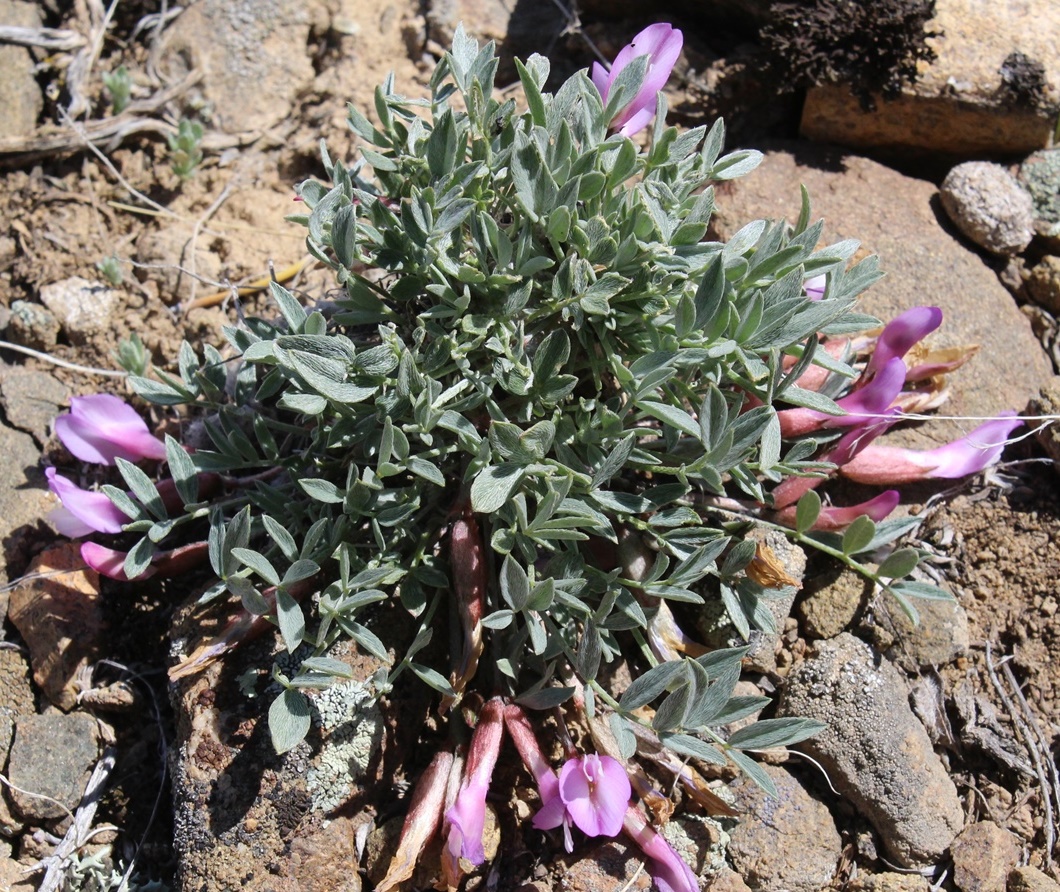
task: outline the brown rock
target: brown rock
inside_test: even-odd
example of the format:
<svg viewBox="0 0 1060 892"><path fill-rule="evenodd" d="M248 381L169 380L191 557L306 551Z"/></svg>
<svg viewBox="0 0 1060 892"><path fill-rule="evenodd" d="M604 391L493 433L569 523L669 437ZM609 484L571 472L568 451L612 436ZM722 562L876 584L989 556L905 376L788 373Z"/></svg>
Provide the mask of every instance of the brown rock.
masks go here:
<svg viewBox="0 0 1060 892"><path fill-rule="evenodd" d="M1027 865L1012 869L1007 881L1007 892L1060 892L1060 884L1035 867Z"/></svg>
<svg viewBox="0 0 1060 892"><path fill-rule="evenodd" d="M730 832L728 855L734 867L751 889L762 892L785 889L794 892L815 892L831 882L841 853L841 841L828 808L811 794L786 770L778 766L762 765L763 769L777 786L777 798L770 796L744 775L730 787L736 798L734 805L741 816L739 825Z"/></svg>
<svg viewBox="0 0 1060 892"><path fill-rule="evenodd" d="M794 219L798 208L798 183L804 184L810 193L815 217L825 218L825 239L829 243L848 238L860 240L862 247L855 259L877 253L886 276L861 296L859 309L886 321L915 305L934 304L943 310L944 322L928 341L937 348L977 343L981 349L972 360L948 378L950 396L941 414L985 417L1006 409L1022 409L1051 373L1047 360L1028 323L994 273L975 254L965 248L939 223L935 186L861 157L792 143L777 143L754 173L733 183L732 192L718 195L718 232L726 238L752 218ZM898 429L885 436L887 444L931 448L966 434L970 425L936 420L915 430Z"/></svg>
<svg viewBox="0 0 1060 892"><path fill-rule="evenodd" d="M5 43L0 46L0 92L5 98L5 110L0 119L0 145L6 140L21 142L23 138L33 134L43 107L43 96L36 80L35 63L31 53L26 47ZM9 26L19 26L29 28L40 28L42 24L40 7L35 3L18 0L1 0L0 5L0 21Z"/></svg>
<svg viewBox="0 0 1060 892"><path fill-rule="evenodd" d="M296 881L301 892L360 892L362 885L358 870L358 860L354 842L354 822L345 817L337 817L321 830L306 836L297 835L292 841L288 866L289 878Z"/></svg>
<svg viewBox="0 0 1060 892"><path fill-rule="evenodd" d="M15 732L8 763L8 776L12 784L11 797L18 815L28 822L39 826L41 822L64 818L78 806L92 770L98 757L98 734L96 721L86 713L52 714L23 716L15 720Z"/></svg>
<svg viewBox="0 0 1060 892"><path fill-rule="evenodd" d="M1026 278L1026 290L1030 297L1039 305L1055 315L1060 315L1060 256L1047 255L1037 264L1031 268Z"/></svg>
<svg viewBox="0 0 1060 892"><path fill-rule="evenodd" d="M619 892L625 890L646 892L652 888L651 876L647 869L640 869L642 862L638 850L622 841L616 840L601 844L587 851L584 856L570 861L564 865L555 888L559 892Z"/></svg>
<svg viewBox="0 0 1060 892"><path fill-rule="evenodd" d="M744 881L741 875L735 871L728 868L724 868L713 876L707 888L711 892L751 892L750 888Z"/></svg>
<svg viewBox="0 0 1060 892"><path fill-rule="evenodd" d="M1031 415L1060 415L1060 376L1055 376L1043 384L1037 397L1031 401L1030 408ZM1037 432L1037 439L1046 452L1060 469L1060 427L1054 423L1047 426Z"/></svg>
<svg viewBox="0 0 1060 892"><path fill-rule="evenodd" d="M990 821L980 821L966 827L956 839L951 847L951 854L954 864L954 882L962 892L1004 892L1007 878L1019 860L1021 848L1012 834Z"/></svg>
<svg viewBox="0 0 1060 892"><path fill-rule="evenodd" d="M915 625L893 597L884 597L878 605L877 620L879 629L888 640L879 642L889 657L905 669L914 673L922 667L946 665L966 653L970 645L968 614L957 600L937 600L919 599L913 604L920 618ZM914 573L913 579L923 582L932 582L923 574Z"/></svg>
<svg viewBox="0 0 1060 892"><path fill-rule="evenodd" d="M873 584L847 567L834 567L825 572L807 580L805 597L799 604L797 610L804 624L806 633L812 639L831 639L849 627L859 613L863 611L873 591Z"/></svg>
<svg viewBox="0 0 1060 892"><path fill-rule="evenodd" d="M43 552L33 561L25 577L17 582L11 592L9 612L12 621L26 642L35 681L54 704L65 711L76 705L79 686L76 680L79 672L99 658L103 621L100 604L99 577L95 571L85 567L77 543L68 542Z"/></svg>
<svg viewBox="0 0 1060 892"><path fill-rule="evenodd" d="M851 881L848 887L848 892L928 892L930 885L926 877L918 873L908 873L886 872L878 874L867 874L861 873Z"/></svg>
<svg viewBox="0 0 1060 892"><path fill-rule="evenodd" d="M988 4L977 0L937 0L935 17L928 27L942 34L930 41L938 56L932 64L921 66L917 83L906 87L896 100L878 102L875 112L865 112L844 85L826 85L809 90L803 112L802 135L814 140L854 146L896 149L920 149L964 157L990 155L1023 154L1049 146L1060 102L1060 63L1054 48L1060 43L1060 8L1051 0L1000 0ZM1019 76L1028 63L1043 66L1045 88L1036 92L1030 79ZM1021 52L1026 61L1011 58L1014 52Z"/></svg>
<svg viewBox="0 0 1060 892"><path fill-rule="evenodd" d="M778 709L780 715L814 718L825 723L826 729L798 746L821 763L834 785L876 828L891 860L906 868L934 863L945 851L963 825L963 812L954 784L935 752L924 728L910 709L908 687L897 669L848 632L817 645L817 654L795 668L788 677Z"/></svg>

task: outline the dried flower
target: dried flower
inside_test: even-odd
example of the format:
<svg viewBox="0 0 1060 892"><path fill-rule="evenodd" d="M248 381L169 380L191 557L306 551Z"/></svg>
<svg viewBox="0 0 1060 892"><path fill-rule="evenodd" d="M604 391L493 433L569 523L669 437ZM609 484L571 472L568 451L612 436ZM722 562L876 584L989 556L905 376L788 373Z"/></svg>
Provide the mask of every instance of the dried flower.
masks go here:
<svg viewBox="0 0 1060 892"><path fill-rule="evenodd" d="M55 420L55 432L69 452L82 461L113 466L117 457L136 462L142 459L164 460L166 456L165 444L150 433L144 421L133 408L117 397L107 394L97 394L88 396L71 398L71 412Z"/></svg>
<svg viewBox="0 0 1060 892"><path fill-rule="evenodd" d="M128 519L105 494L82 489L56 472L55 468L47 468L45 472L50 490L61 500L61 506L51 511L47 517L62 535L77 538L95 532L111 534L120 533Z"/></svg>
<svg viewBox="0 0 1060 892"><path fill-rule="evenodd" d="M897 447L873 445L865 448L840 467L840 474L859 483L884 484L900 484L935 478L954 479L976 473L995 463L1006 445L1008 435L1023 422L1012 412L1005 412L998 418L982 424L965 436L951 443L929 450L916 450Z"/></svg>
<svg viewBox="0 0 1060 892"><path fill-rule="evenodd" d="M635 36L630 44L624 47L615 58L609 72L598 62L593 63L591 78L606 103L611 87L618 75L632 60L641 56L649 56L648 68L643 81L636 95L611 121L610 126L618 130L624 136L632 136L646 127L656 110L656 97L667 81L680 54L683 43L682 32L665 23L659 23L647 27Z"/></svg>

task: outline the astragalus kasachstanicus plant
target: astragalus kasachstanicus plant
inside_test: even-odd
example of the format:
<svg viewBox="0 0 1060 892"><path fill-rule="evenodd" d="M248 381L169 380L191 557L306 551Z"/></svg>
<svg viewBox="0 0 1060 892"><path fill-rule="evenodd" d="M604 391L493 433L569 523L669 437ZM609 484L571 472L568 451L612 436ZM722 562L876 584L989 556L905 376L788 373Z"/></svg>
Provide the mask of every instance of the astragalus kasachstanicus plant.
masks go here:
<svg viewBox="0 0 1060 892"><path fill-rule="evenodd" d="M433 689L445 744L405 770L413 781L404 833L381 889L401 888L433 838L441 841L438 888L454 888L485 859L482 827L505 748L516 752L538 792L525 833L547 833L567 849L623 831L642 849L660 889L693 890L698 879L654 827L670 810L664 793L676 778L693 801L706 801L697 763L734 764L768 789L770 779L746 751L797 742L820 727L810 721L765 719L727 735L723 727L762 708L765 698L733 697L746 647L709 651L694 639L695 612L707 601L721 602L740 634L773 627L765 602L786 577L765 574L756 528L780 530L851 565L912 611L911 599L941 593L908 577L922 554L892 545L916 520L888 520L899 493L887 489L859 507L831 505L815 491L837 473L876 484L973 473L996 460L1014 418L930 453L896 452L872 441L907 412L931 409L944 399L943 376L967 357L923 346L942 314L919 307L884 327L856 310L856 297L879 277L875 257L850 265L855 242L819 247L823 230L805 199L796 224L753 220L726 242L708 240L715 183L750 173L761 159L755 150L722 154L723 124L681 132L667 125L662 86L681 48L681 32L656 24L637 36L609 71L580 72L547 93L548 61L536 54L518 65L523 101L494 99L495 52L460 31L431 78L429 100L405 99L391 79L376 90L375 122L353 107L348 120L362 145L352 166L323 154L329 182L300 185L310 252L334 272L340 292L315 305L274 284L275 314L225 327L229 355L182 346L177 375L131 379L137 394L158 406L183 406L200 436L158 439L110 396L78 400L56 430L76 459L117 466L113 484L92 492L48 471L64 509L55 522L67 536L85 536L84 560L105 575L129 580L201 569L212 578L201 598L241 601L240 613L219 637L202 642L170 674L184 679L250 637L277 626L286 652L274 668L269 723L276 751L287 752L309 734L315 693L352 672L332 651L349 638L380 663L374 690L396 702L419 681ZM620 660L632 681L615 691L603 679ZM458 643L445 649L452 616Z"/></svg>

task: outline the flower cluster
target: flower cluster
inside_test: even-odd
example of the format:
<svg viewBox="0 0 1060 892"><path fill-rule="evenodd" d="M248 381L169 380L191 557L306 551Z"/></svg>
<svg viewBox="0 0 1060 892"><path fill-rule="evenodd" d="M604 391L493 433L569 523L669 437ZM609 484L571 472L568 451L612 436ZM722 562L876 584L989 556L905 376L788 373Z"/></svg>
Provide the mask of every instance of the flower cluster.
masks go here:
<svg viewBox="0 0 1060 892"><path fill-rule="evenodd" d="M681 132L667 125L662 87L682 49L682 32L660 23L641 31L610 67L579 72L550 94L548 60L536 55L516 65L527 107L494 98L495 52L459 30L431 79L429 102L399 96L391 78L376 90L375 123L351 106L349 123L362 143L353 165L322 157L330 184L309 180L298 187L309 252L333 271L341 292L327 307L311 308L274 282L275 319L246 316L224 330L232 360L211 346L180 348L178 375L131 376L137 394L156 405L184 406L200 431L193 447L154 436L132 408L111 396L77 397L55 431L76 460L113 467L124 484L90 492L48 468L49 484L62 503L51 517L62 534L81 538L84 561L105 575L125 580L210 567L203 603L231 597L244 608L217 637L203 641L169 673L175 681L198 671L256 633L277 628L286 651L306 658L274 666L269 726L276 751L289 751L311 731L309 697L353 670L331 655L345 638L379 661L381 693L418 679L433 689L450 742L434 755L411 796L405 830L382 890L396 889L411 875L428 840L442 838L441 887L456 888L466 869L483 862L488 790L505 740L510 739L539 787L538 830L562 830L562 840L624 833L643 850L661 890L692 892L697 879L655 829L672 807L639 763L670 773L695 803L710 803L710 790L686 758L736 765L768 790L773 783L746 751L798 742L821 727L801 719L763 719L726 736L718 729L760 709L764 700L734 695L747 647L709 651L685 632L670 605L720 602L743 638L772 622L762 602L793 582L745 530L786 525L792 539L843 561L915 612L910 599L940 595L934 587L907 578L923 555L894 545L918 520L888 518L900 496L893 488L858 506L825 505L815 490L833 476L880 485L970 475L997 460L1016 417L991 421L952 444L919 453L873 442L902 417L940 405L946 375L967 358L967 351L932 351L922 341L942 323L937 308L917 306L880 329L856 311L856 298L880 276L874 257L853 264L854 242L825 246L806 199L797 222L753 220L724 242L707 240L716 184L750 173L762 157L750 149L723 154L723 124ZM542 752L529 711L557 708L583 732L557 772ZM600 681L601 666L626 659L633 680L619 696ZM384 600L400 608L409 627L397 634L377 607ZM465 755L467 705L483 701ZM460 645L446 653L450 615L457 618ZM630 140L655 118L647 148Z"/></svg>

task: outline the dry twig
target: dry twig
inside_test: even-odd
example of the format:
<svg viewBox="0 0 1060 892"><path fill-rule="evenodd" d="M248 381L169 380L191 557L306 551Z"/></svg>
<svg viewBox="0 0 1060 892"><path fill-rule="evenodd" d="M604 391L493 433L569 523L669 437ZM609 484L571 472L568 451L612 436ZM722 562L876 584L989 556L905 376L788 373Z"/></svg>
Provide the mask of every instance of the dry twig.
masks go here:
<svg viewBox="0 0 1060 892"><path fill-rule="evenodd" d="M38 47L53 51L68 51L80 48L87 42L85 37L76 31L67 29L41 28L33 28L8 25L0 25L0 42L20 45L30 47Z"/></svg>

